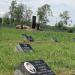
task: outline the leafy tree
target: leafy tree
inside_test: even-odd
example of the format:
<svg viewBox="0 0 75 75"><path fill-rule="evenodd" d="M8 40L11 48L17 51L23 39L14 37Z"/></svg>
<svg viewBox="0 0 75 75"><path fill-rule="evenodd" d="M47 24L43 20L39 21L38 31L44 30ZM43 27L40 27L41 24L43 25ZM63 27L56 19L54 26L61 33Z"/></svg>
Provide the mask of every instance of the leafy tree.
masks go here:
<svg viewBox="0 0 75 75"><path fill-rule="evenodd" d="M32 11L25 5L23 4L17 4L16 0L13 0L10 7L10 13L9 11L11 18L11 23L14 24L23 24L29 22L30 24Z"/></svg>
<svg viewBox="0 0 75 75"><path fill-rule="evenodd" d="M2 20L2 24L5 25L9 25L10 23L9 15L7 14L5 14Z"/></svg>
<svg viewBox="0 0 75 75"><path fill-rule="evenodd" d="M50 21L48 20L48 16L52 16L52 12L50 6L51 5L46 4L42 6L43 7L38 8L37 14L39 21L39 23L44 24L44 25L48 23L46 22Z"/></svg>
<svg viewBox="0 0 75 75"><path fill-rule="evenodd" d="M22 4L20 4L16 6L15 13L15 22L18 24L20 24L22 20L23 16L24 9L24 5Z"/></svg>
<svg viewBox="0 0 75 75"><path fill-rule="evenodd" d="M14 24L15 15L16 7L17 3L16 0L13 0L11 3L10 9L10 13L9 11L11 18L11 23Z"/></svg>
<svg viewBox="0 0 75 75"><path fill-rule="evenodd" d="M64 11L64 12L60 14L60 18L63 20L64 24L66 24L67 26L68 22L69 18L70 19L68 12L69 11Z"/></svg>
<svg viewBox="0 0 75 75"><path fill-rule="evenodd" d="M31 23L32 11L30 8L26 7L25 8L23 16L23 21L26 23L24 24L30 25Z"/></svg>
<svg viewBox="0 0 75 75"><path fill-rule="evenodd" d="M32 12L32 10L27 7L26 8L24 14L25 15L23 15L26 20L31 20Z"/></svg>

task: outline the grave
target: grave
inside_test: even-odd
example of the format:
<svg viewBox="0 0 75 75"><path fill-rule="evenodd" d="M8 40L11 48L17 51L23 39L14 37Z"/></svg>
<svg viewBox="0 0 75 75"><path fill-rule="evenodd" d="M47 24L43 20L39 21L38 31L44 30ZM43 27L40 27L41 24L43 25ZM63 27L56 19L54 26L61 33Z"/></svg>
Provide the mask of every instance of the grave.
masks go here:
<svg viewBox="0 0 75 75"><path fill-rule="evenodd" d="M30 61L22 62L19 66L18 65L15 69L14 75L55 75L55 74L48 66L43 60L35 60L34 61Z"/></svg>
<svg viewBox="0 0 75 75"><path fill-rule="evenodd" d="M55 42L59 42L59 41L56 37L52 37L54 38L51 38L51 41Z"/></svg>
<svg viewBox="0 0 75 75"><path fill-rule="evenodd" d="M71 40L75 42L75 38L71 38L73 39Z"/></svg>
<svg viewBox="0 0 75 75"><path fill-rule="evenodd" d="M22 34L22 36L25 40L25 38L29 41L31 42L34 41L32 37L25 34Z"/></svg>
<svg viewBox="0 0 75 75"><path fill-rule="evenodd" d="M33 49L32 48L29 44L22 43L18 43L20 44L16 46L18 47L16 47L18 51L23 52L28 52L28 51L32 52Z"/></svg>

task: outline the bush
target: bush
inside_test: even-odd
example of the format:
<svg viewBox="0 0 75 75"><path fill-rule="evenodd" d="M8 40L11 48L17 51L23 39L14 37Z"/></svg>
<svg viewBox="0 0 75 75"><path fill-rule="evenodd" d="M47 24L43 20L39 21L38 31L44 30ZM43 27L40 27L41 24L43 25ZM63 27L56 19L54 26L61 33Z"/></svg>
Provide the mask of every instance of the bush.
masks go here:
<svg viewBox="0 0 75 75"><path fill-rule="evenodd" d="M74 29L72 28L68 28L68 30L66 30L70 33L73 33L74 31Z"/></svg>
<svg viewBox="0 0 75 75"><path fill-rule="evenodd" d="M63 22L61 21L55 24L56 28L61 29L63 29Z"/></svg>
<svg viewBox="0 0 75 75"><path fill-rule="evenodd" d="M2 20L2 24L7 25L11 24L10 23L10 22L9 18L3 18Z"/></svg>

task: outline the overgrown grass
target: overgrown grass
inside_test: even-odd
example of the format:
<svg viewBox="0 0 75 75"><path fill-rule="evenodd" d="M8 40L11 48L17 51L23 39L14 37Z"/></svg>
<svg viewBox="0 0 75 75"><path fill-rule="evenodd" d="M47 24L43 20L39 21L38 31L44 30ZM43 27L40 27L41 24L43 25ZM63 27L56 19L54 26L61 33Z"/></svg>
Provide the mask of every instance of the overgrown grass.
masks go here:
<svg viewBox="0 0 75 75"><path fill-rule="evenodd" d="M33 31L19 30L6 28L2 28L1 30L0 28L0 75L13 75L14 69L14 67L18 64L20 64L20 62L30 60L34 60L43 59L52 69L57 75L75 75L75 72L74 74L75 70L75 42L71 39L75 37L75 34L74 33L56 32L50 32L46 31L48 32L42 31ZM19 42L23 42L24 41L22 37L21 38L21 34L23 34L24 33L31 35L34 39L34 42L30 43L33 49L33 52L31 53L21 53L16 51L16 46ZM60 41L56 43L52 41L51 42L51 38L52 38L55 37Z"/></svg>

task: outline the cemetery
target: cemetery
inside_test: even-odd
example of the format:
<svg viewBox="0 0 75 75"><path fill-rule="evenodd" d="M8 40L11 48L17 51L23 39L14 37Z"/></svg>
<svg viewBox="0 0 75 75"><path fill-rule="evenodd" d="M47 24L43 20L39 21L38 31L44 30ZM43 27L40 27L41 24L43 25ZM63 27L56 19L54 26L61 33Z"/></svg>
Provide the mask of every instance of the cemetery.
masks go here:
<svg viewBox="0 0 75 75"><path fill-rule="evenodd" d="M45 4L37 8L36 13L34 8L32 9L35 11L32 11L30 7L29 8L26 4L22 4L20 1L16 0L12 0L11 3L11 5L10 2L8 2L10 5L9 7L9 11L6 13L4 12L5 8L2 12L0 12L0 75L75 75L75 32L75 27L66 27L71 25L72 22L70 18L69 14L67 10L64 11L59 14L59 17L53 15L53 13L49 4ZM49 25L48 24L49 20L49 17L54 17L56 22L53 27L53 23L51 26ZM8 4L4 2L6 2L8 1L8 0L3 2L2 3ZM31 2L28 2L28 6L29 4ZM38 0L34 1L36 2ZM40 1L39 5L41 3ZM32 3L35 4L37 3ZM28 0L30 1L32 0ZM60 17L60 21L59 19ZM32 6L33 8L33 5ZM1 11L2 9L0 10ZM69 22L70 20L70 23Z"/></svg>

